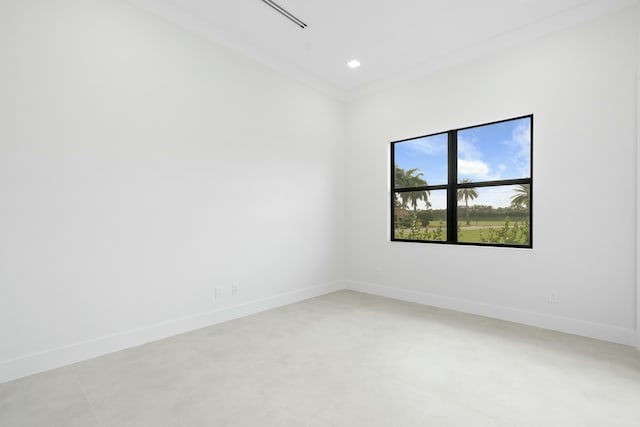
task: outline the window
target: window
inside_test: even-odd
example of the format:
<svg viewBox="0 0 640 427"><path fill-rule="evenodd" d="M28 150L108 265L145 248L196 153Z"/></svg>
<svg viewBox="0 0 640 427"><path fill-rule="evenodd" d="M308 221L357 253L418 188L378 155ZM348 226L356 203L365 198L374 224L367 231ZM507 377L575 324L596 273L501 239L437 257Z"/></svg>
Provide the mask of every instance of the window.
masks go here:
<svg viewBox="0 0 640 427"><path fill-rule="evenodd" d="M532 248L532 151L533 115L521 117L398 141L391 142L391 241L401 241L517 247Z"/></svg>

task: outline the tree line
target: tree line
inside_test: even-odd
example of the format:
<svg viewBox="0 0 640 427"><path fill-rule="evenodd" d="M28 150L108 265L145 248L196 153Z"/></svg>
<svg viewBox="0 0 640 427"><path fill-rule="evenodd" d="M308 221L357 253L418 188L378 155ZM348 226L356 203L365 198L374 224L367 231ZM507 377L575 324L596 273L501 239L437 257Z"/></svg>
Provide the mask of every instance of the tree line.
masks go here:
<svg viewBox="0 0 640 427"><path fill-rule="evenodd" d="M477 199L479 195L477 189L472 187L458 189L457 202L464 201L464 206L458 206L459 217L464 212L466 224L470 225L472 219L477 221L502 220L508 217L516 221L529 219L530 197L530 186L525 184L516 186L509 207L495 207L488 205L477 205L469 206L469 201ZM400 213L412 210L414 215L425 226L433 221L446 221L446 209L432 209L429 200L430 194L428 190L399 193L395 193L395 202L396 212ZM424 174L417 168L405 170L395 164L394 173L396 188L405 188L427 186L427 181L423 179ZM419 201L423 201L427 209L417 211ZM460 183L468 184L473 181L464 178ZM399 218L401 223L403 218ZM399 215L405 217L407 215Z"/></svg>

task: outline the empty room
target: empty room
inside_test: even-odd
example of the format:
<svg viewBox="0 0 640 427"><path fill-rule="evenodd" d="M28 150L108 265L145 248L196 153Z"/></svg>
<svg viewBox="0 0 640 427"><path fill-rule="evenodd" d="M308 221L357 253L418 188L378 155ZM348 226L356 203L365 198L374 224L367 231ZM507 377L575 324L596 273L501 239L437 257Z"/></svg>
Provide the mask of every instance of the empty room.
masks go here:
<svg viewBox="0 0 640 427"><path fill-rule="evenodd" d="M411 427L415 426L636 427L640 425L639 153L640 129L640 3L636 0L339 1L299 0L0 0L0 426L5 427L283 427Z"/></svg>

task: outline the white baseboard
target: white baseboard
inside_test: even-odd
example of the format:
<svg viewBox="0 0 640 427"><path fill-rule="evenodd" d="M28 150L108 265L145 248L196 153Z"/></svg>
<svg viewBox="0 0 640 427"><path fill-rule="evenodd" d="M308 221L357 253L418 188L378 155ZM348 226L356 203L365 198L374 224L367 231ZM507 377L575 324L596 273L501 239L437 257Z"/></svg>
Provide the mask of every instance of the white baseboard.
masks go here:
<svg viewBox="0 0 640 427"><path fill-rule="evenodd" d="M354 281L336 281L276 295L269 297L153 325L81 342L35 354L0 362L0 383L57 368L128 348L253 314L345 289L426 305L494 318L597 339L636 347L640 349L640 331L558 316L509 308L410 290L394 288L377 284Z"/></svg>
<svg viewBox="0 0 640 427"><path fill-rule="evenodd" d="M182 318L85 341L38 353L6 361L0 362L0 383L57 368L117 351L220 323L326 294L344 289L344 282L332 282L316 286L288 292L269 297Z"/></svg>
<svg viewBox="0 0 640 427"><path fill-rule="evenodd" d="M395 299L410 302L458 311L542 328L606 341L627 345L640 348L640 331L615 326L541 313L514 309L467 300L443 296L417 291L394 288L377 284L354 281L346 281L346 289Z"/></svg>

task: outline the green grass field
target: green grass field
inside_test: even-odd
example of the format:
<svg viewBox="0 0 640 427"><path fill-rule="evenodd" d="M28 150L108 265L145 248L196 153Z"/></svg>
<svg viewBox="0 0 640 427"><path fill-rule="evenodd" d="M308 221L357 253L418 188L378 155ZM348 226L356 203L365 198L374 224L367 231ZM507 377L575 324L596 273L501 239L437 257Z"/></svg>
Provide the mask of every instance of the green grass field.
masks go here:
<svg viewBox="0 0 640 427"><path fill-rule="evenodd" d="M464 227L460 232L458 237L458 241L463 242L471 242L476 243L481 241L480 236L482 231L481 229L471 230L464 230Z"/></svg>
<svg viewBox="0 0 640 427"><path fill-rule="evenodd" d="M470 221L470 223L467 227L465 220L459 222L459 226L460 228L458 242L481 243L481 233L486 233L486 229L493 228L502 228L505 224L504 220L488 220ZM428 228L428 231L432 231L438 229L438 223L443 230L442 240L446 240L446 222L437 223L433 222ZM411 231L408 229L400 229L396 231L396 238L407 239L412 240L408 235ZM425 228L421 227L419 232L424 232ZM403 236L398 232L404 232ZM418 237L418 239L422 239L425 237ZM510 224L514 225L515 221Z"/></svg>
<svg viewBox="0 0 640 427"><path fill-rule="evenodd" d="M475 227L491 228L495 227L498 228L504 226L504 221L496 220L492 221L488 220L481 220L479 221L470 221L470 224L467 226L465 221L459 221L459 225L460 229L458 237L458 241L463 242L471 242L476 243L481 241L480 238L483 229L476 229ZM474 228L474 229L466 229L467 228Z"/></svg>
<svg viewBox="0 0 640 427"><path fill-rule="evenodd" d="M500 226L500 227L504 226L505 221L503 220L478 220L480 221L471 220L469 226L473 227L478 226L486 227L491 226ZM465 220L462 220L458 222L460 227L464 229L466 227L468 227ZM511 220L511 223L518 222L521 220Z"/></svg>

